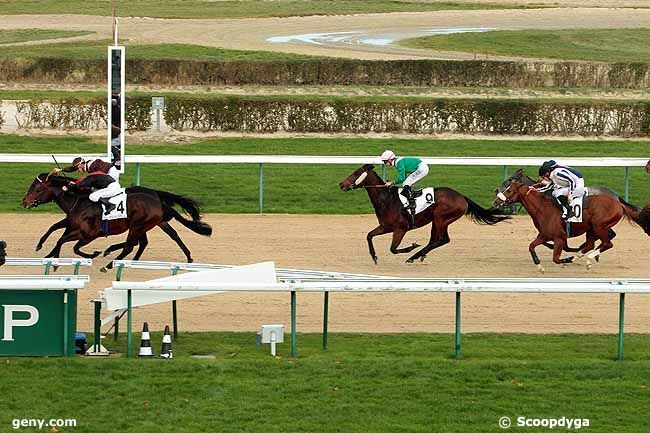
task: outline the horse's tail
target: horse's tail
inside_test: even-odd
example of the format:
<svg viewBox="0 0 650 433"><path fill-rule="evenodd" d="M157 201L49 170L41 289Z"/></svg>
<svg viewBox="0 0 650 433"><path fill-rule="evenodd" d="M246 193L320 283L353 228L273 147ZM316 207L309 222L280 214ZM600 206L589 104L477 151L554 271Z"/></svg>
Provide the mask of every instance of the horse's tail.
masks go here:
<svg viewBox="0 0 650 433"><path fill-rule="evenodd" d="M619 201L622 205L622 208L625 216L628 220L632 220L642 228L649 237L650 235L650 205L647 205L642 209L625 201L625 200L619 197Z"/></svg>
<svg viewBox="0 0 650 433"><path fill-rule="evenodd" d="M499 208L495 208L485 209L475 202L468 198L464 197L467 202L468 206L467 210L464 215L469 215L475 223L493 225L502 221L510 219L510 217L502 214L502 212Z"/></svg>
<svg viewBox="0 0 650 433"><path fill-rule="evenodd" d="M163 191L156 191L158 194L166 212L183 225L198 234L206 236L211 236L212 232L211 226L201 220L201 216L200 205L193 199ZM191 216L191 220L186 218L173 208L176 203L178 205Z"/></svg>

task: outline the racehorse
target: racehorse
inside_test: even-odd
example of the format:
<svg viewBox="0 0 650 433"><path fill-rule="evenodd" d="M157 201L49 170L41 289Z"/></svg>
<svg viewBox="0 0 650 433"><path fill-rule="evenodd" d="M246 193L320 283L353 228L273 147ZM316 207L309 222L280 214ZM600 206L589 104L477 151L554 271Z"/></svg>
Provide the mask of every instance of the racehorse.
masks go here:
<svg viewBox="0 0 650 433"><path fill-rule="evenodd" d="M571 236L579 236L585 233L587 240L581 247L578 259L587 254L587 269L591 268L592 264L590 260L595 258L613 246L610 236L612 232L611 228L615 225L624 217L635 222L650 236L650 212L630 204L610 191L594 195L589 195L589 202L587 207L583 209L582 223L570 223L570 230ZM545 272L535 251L536 247L548 241L553 241L553 260L555 264L572 263L576 257L572 256L561 259L561 252L567 241L567 235L565 223L561 217L563 211L555 204L555 200L523 182L511 180L502 192L498 192L495 203L507 205L520 201L533 220L535 226L538 230L538 236L529 244L529 251L534 262L540 271ZM594 248L596 240L600 240L599 248Z"/></svg>
<svg viewBox="0 0 650 433"><path fill-rule="evenodd" d="M375 211L379 225L367 234L367 239L370 255L376 265L378 260L372 240L375 236L393 232L393 237L390 249L392 254L408 253L419 247L416 243L404 248L398 248L404 236L409 230L422 227L432 223L430 240L428 244L411 256L406 262L411 263L418 259L423 261L427 253L450 242L448 231L448 226L464 215L470 216L474 222L492 225L510 218L499 214L500 210L496 209L485 209L473 201L450 188L442 187L434 189L434 205L415 215L415 227L410 227L409 217L404 210L398 194L398 189L394 187L385 187L384 182L379 175L375 172L373 164L366 164L354 172L339 184L341 190L346 191L359 188L365 188Z"/></svg>
<svg viewBox="0 0 650 433"><path fill-rule="evenodd" d="M78 255L87 258L96 258L102 251L95 251L89 255L79 249L101 236L116 235L128 231L126 241L109 247L103 255L122 248L122 252L115 259L122 259L131 253L136 244L140 244L133 259L138 261L148 244L147 232L157 226L176 242L185 255L188 262L192 263L191 253L178 234L169 224L170 219L175 219L193 232L210 237L213 228L201 220L199 205L192 199L166 192L140 187L127 187L127 218L102 222L102 206L90 201L86 195L66 193L65 188L71 179L65 177L40 174L35 178L23 199L23 208L30 208L53 201L65 212L66 217L51 226L39 241L35 251L39 250L51 233L58 229L66 228L63 234L47 257L59 257L61 248L64 243L77 240L72 250ZM187 219L173 208L176 203L190 215L191 219ZM112 261L106 267L100 268L104 272L112 267ZM103 222L107 231L104 233Z"/></svg>
<svg viewBox="0 0 650 433"><path fill-rule="evenodd" d="M513 182L519 182L529 186L537 185L537 182L524 173L523 169L517 169L512 175L505 179L501 186L495 189L495 194L502 192ZM613 191L605 187L588 187L588 195L608 194L619 199L620 197ZM582 243L578 248L571 248L567 242L563 247L563 252L579 252L586 244L586 242ZM615 239L616 233L611 227L608 231L608 236L610 240ZM542 245L550 249L554 248L553 242L544 242ZM552 197L550 190L545 193L550 197ZM575 237L572 233L569 237ZM594 258L598 261L599 257Z"/></svg>

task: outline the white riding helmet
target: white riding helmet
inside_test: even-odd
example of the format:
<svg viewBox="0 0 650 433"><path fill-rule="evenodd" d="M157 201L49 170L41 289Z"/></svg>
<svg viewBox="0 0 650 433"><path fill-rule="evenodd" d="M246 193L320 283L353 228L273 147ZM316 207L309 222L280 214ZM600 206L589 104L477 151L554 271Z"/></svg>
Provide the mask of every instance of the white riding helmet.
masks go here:
<svg viewBox="0 0 650 433"><path fill-rule="evenodd" d="M382 161L388 161L396 158L396 156L393 151L389 150L385 150L380 157Z"/></svg>

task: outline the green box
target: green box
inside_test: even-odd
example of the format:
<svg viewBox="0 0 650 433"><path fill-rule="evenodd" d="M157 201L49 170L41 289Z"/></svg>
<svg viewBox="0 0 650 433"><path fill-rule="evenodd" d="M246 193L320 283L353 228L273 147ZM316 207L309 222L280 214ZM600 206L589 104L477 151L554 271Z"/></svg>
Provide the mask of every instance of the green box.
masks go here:
<svg viewBox="0 0 650 433"><path fill-rule="evenodd" d="M0 356L73 356L75 352L75 342L77 295L77 289L37 290L24 290L10 289L0 291Z"/></svg>

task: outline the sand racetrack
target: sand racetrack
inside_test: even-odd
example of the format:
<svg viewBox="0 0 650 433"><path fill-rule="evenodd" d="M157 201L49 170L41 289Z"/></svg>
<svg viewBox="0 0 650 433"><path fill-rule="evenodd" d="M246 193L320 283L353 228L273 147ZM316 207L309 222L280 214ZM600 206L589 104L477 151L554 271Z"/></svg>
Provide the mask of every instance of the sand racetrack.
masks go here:
<svg viewBox="0 0 650 433"><path fill-rule="evenodd" d="M390 236L377 237L375 244L380 260L376 267L367 254L365 234L377 224L374 215L349 216L261 215L230 215L212 214L205 217L215 230L213 238L203 238L185 229L177 223L173 224L192 251L196 262L209 263L242 264L273 260L280 267L402 276L471 277L541 277L532 264L526 247L536 234L529 217L518 217L512 221L491 227L479 226L464 218L450 227L451 244L429 254L425 262L408 265L404 263L406 255L394 256L388 250ZM618 296L605 294L592 295L506 294L465 294L463 298L463 332L529 332L533 333L592 332L613 333L617 331ZM330 295L330 329L335 332L453 332L454 294L389 293L343 294ZM256 330L261 323L289 323L289 294L218 294L179 303L180 330ZM547 271L543 277L649 277L650 239L638 228L622 221L616 228L615 246L590 272L577 263L564 268L550 263L550 251L542 248L538 251ZM9 257L42 257L48 252L61 232L55 233L38 254L33 248L47 227L58 219L60 215L26 214L1 214L0 239L7 239ZM110 286L114 273L102 274L97 270L108 260L99 257L90 271L91 284L81 292L78 309L80 330L92 330L92 307L88 300L96 298L98 290ZM319 331L322 318L322 295L301 293L298 297L298 331ZM626 314L626 331L650 333L650 296L628 296ZM149 246L143 260L183 261L183 255L174 243L157 228L151 232ZM135 313L136 329L144 319L158 329L171 322L170 303L141 308ZM167 273L126 270L123 280L141 280L166 276ZM421 229L407 235L405 242L425 243L428 239L428 229ZM96 241L84 249L88 252L103 248L124 238L116 237ZM42 272L42 268L1 267L0 274ZM71 243L63 248L62 257L72 257Z"/></svg>
<svg viewBox="0 0 650 433"><path fill-rule="evenodd" d="M120 37L130 44L182 43L232 49L276 51L299 54L381 60L430 58L451 59L476 59L475 53L467 53L419 50L401 47L393 43L369 43L369 41L396 40L427 35L434 29L467 28L484 28L509 30L536 29L554 30L561 29L647 28L650 21L650 9L625 7L647 5L647 2L628 1L615 2L595 1L573 2L569 4L583 7L567 7L540 9L482 10L456 10L425 12L360 14L356 15L273 18L213 19L165 19L142 17L120 17ZM35 28L91 31L96 33L65 40L110 39L112 20L108 17L73 15L0 15L0 30ZM310 40L293 39L284 43L270 42L268 38L315 35L331 35L324 39ZM493 60L514 58L510 57L489 56Z"/></svg>

